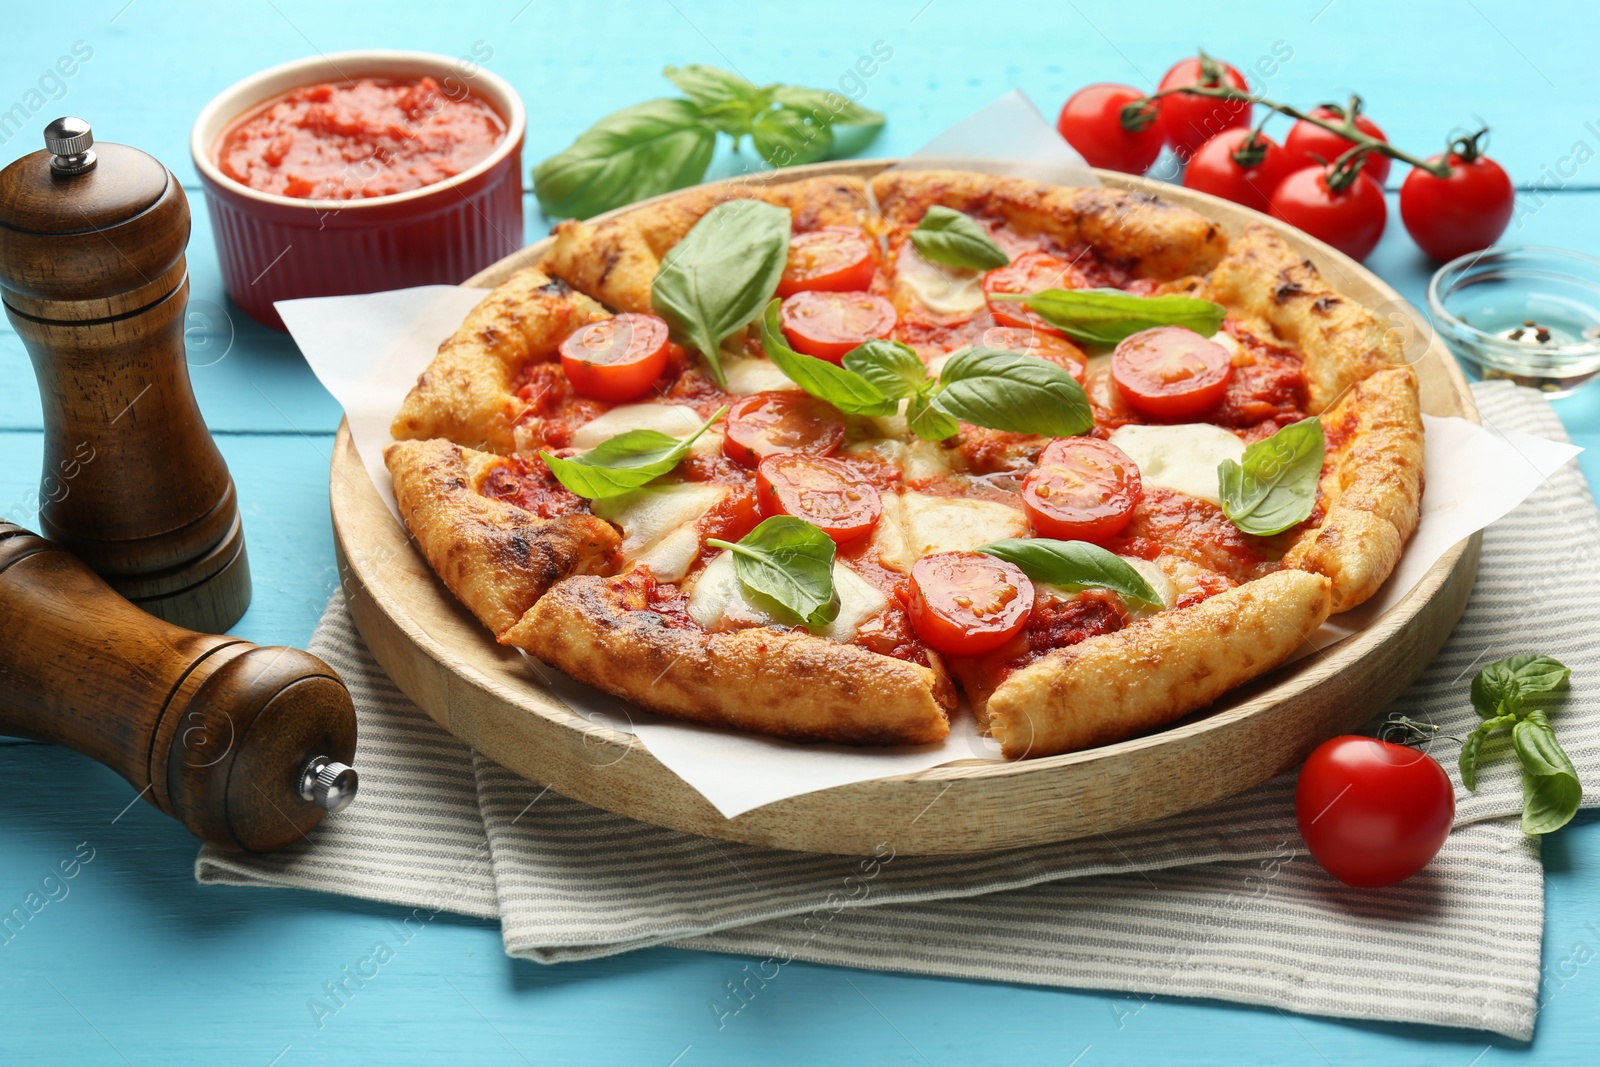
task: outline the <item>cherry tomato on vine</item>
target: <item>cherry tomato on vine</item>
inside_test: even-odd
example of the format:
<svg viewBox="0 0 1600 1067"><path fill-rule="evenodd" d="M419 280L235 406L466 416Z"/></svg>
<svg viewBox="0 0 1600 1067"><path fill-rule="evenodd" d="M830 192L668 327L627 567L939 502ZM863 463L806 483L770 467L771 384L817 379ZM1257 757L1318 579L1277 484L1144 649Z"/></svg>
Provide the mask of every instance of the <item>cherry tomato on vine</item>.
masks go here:
<svg viewBox="0 0 1600 1067"><path fill-rule="evenodd" d="M868 340L887 337L897 322L894 306L885 298L869 292L860 291L842 292L805 290L784 299L780 311L781 327L788 341L799 352L838 364L846 354Z"/></svg>
<svg viewBox="0 0 1600 1067"><path fill-rule="evenodd" d="M1400 211L1406 229L1423 251L1436 260L1447 260L1488 247L1502 235L1513 214L1515 190L1504 169L1477 149L1482 134L1456 142L1459 151L1449 155L1450 177L1441 179L1419 168L1413 168L1400 189Z"/></svg>
<svg viewBox="0 0 1600 1067"><path fill-rule="evenodd" d="M818 230L796 235L791 239L787 263L777 288L777 296L786 297L805 290L832 291L864 291L871 285L876 267L872 245L861 231L846 227L826 227Z"/></svg>
<svg viewBox="0 0 1600 1067"><path fill-rule="evenodd" d="M1455 807L1452 781L1433 757L1419 750L1370 737L1339 736L1319 746L1306 761L1296 787L1295 808L1299 831L1312 855L1322 867L1345 884L1356 887L1380 887L1400 882L1421 870L1438 853L1451 828Z"/></svg>
<svg viewBox="0 0 1600 1067"><path fill-rule="evenodd" d="M1120 449L1106 441L1084 437L1055 439L1044 449L1036 468L1024 478L1022 497L1024 508L1036 536L1064 540L1081 540L1101 544L1124 530L1143 495L1142 481L1137 465Z"/></svg>
<svg viewBox="0 0 1600 1067"><path fill-rule="evenodd" d="M977 656L996 649L1022 630L1032 610L1035 593L1032 582L1016 565L978 552L946 552L922 557L911 567L909 616L917 636L937 652L955 656Z"/></svg>
<svg viewBox="0 0 1600 1067"><path fill-rule="evenodd" d="M1292 173L1282 181L1272 196L1272 214L1358 260L1365 259L1380 241L1387 219L1387 209L1382 188L1364 172L1357 174L1347 187L1340 189L1331 188L1324 167L1305 167Z"/></svg>
<svg viewBox="0 0 1600 1067"><path fill-rule="evenodd" d="M1164 143L1164 135L1159 120L1136 132L1124 128L1121 119L1122 108L1146 96L1135 87L1111 83L1097 83L1078 90L1063 105L1057 121L1057 130L1084 158L1091 166L1142 175L1158 156Z"/></svg>
<svg viewBox="0 0 1600 1067"><path fill-rule="evenodd" d="M833 458L812 456L799 452L778 452L765 457L758 466L757 499L763 516L788 515L803 519L817 526L837 543L843 544L861 539L871 533L882 513L881 496L875 487L847 463Z"/></svg>
<svg viewBox="0 0 1600 1067"><path fill-rule="evenodd" d="M1269 138L1245 127L1223 131L1202 145L1184 169L1183 183L1185 187L1218 196L1265 213L1269 211L1271 194L1292 169L1284 150ZM1240 165L1235 155L1248 159L1248 165Z"/></svg>
<svg viewBox="0 0 1600 1067"><path fill-rule="evenodd" d="M625 312L580 327L561 342L559 350L563 370L576 392L585 397L613 402L632 400L645 394L664 371L667 361L669 336L666 322L655 315Z"/></svg>
<svg viewBox="0 0 1600 1067"><path fill-rule="evenodd" d="M1191 93L1175 93L1160 98L1158 123L1166 141L1186 163L1206 141L1225 130L1250 124L1253 105L1247 102L1225 100ZM1224 84L1242 92L1248 92L1248 82L1237 69L1228 64L1202 57L1192 57L1180 61L1167 71L1158 87L1161 91L1197 85L1215 87ZM1216 76L1208 76L1208 66Z"/></svg>
<svg viewBox="0 0 1600 1067"><path fill-rule="evenodd" d="M1293 167L1330 164L1356 143L1341 135L1302 120L1294 123L1282 146ZM1381 187L1391 170L1392 158L1373 151L1367 155L1364 169ZM1335 123L1343 122L1346 112L1344 108L1334 105L1322 105L1308 113L1316 118ZM1354 123L1358 130L1376 139L1387 142L1387 138L1379 126L1365 115L1357 112Z"/></svg>
<svg viewBox="0 0 1600 1067"><path fill-rule="evenodd" d="M1112 354L1111 371L1114 383L1125 400L1138 411L1155 418L1178 419L1195 416L1215 406L1224 398L1231 373L1231 354L1225 347L1183 326L1162 326L1141 331L1120 341Z"/></svg>

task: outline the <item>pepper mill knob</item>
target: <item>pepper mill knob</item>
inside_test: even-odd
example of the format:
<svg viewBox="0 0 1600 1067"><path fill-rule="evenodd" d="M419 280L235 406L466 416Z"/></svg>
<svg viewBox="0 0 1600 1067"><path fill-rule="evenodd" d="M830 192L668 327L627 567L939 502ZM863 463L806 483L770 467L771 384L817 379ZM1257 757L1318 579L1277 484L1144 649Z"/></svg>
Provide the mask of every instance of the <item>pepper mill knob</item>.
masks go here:
<svg viewBox="0 0 1600 1067"><path fill-rule="evenodd" d="M67 175L80 174L94 167L98 159L91 148L94 142L90 123L75 117L62 117L54 120L44 129L45 148L52 154L51 167L54 172Z"/></svg>
<svg viewBox="0 0 1600 1067"><path fill-rule="evenodd" d="M302 798L315 804L332 814L340 813L355 799L359 786L359 778L356 771L347 764L319 755L308 762L301 776L300 794Z"/></svg>

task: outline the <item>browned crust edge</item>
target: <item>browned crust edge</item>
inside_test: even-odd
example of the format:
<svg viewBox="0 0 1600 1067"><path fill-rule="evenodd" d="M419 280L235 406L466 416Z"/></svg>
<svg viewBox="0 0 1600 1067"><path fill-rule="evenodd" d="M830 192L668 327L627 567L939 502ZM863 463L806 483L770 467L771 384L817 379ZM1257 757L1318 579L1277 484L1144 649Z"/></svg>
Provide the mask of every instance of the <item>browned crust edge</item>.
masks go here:
<svg viewBox="0 0 1600 1067"><path fill-rule="evenodd" d="M934 744L949 735L949 715L956 703L954 687L942 669L933 669L801 632L759 628L712 633L672 626L642 604L630 605L612 579L581 575L556 584L504 638L579 680L676 718L800 741L828 741L862 745Z"/></svg>
<svg viewBox="0 0 1600 1067"><path fill-rule="evenodd" d="M1032 758L1105 745L1160 727L1207 705L1231 689L1281 664L1329 615L1329 581L1307 571L1283 570L1224 592L1188 608L1152 616L1113 633L1101 635L1050 653L1009 677L995 689L981 715L1008 759Z"/></svg>

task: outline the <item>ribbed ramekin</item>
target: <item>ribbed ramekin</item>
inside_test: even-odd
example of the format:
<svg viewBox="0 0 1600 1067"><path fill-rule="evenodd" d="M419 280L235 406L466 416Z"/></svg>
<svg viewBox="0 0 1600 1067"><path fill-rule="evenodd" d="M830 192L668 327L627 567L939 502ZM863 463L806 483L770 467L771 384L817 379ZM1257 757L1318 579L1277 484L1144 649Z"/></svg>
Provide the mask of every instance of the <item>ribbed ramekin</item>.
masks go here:
<svg viewBox="0 0 1600 1067"><path fill-rule="evenodd" d="M191 133L190 149L202 182L228 296L252 317L276 329L285 328L272 303L283 299L371 292L435 283L455 284L522 247L523 226L521 153L527 121L524 105L507 81L480 67L429 52L362 50L307 58L273 67L241 80L218 95L201 112ZM447 89L463 84L495 108L507 125L506 135L485 160L452 178L409 192L352 201L306 200L257 191L224 175L214 161L218 139L232 121L273 97L302 86L367 77L417 77L431 75Z"/></svg>

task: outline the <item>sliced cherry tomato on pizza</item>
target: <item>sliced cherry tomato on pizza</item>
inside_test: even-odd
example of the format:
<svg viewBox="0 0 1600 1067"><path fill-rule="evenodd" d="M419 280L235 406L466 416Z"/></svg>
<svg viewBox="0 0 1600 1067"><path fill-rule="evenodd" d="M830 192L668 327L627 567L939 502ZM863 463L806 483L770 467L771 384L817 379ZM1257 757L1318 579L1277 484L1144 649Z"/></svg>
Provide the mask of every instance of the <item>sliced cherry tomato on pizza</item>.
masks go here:
<svg viewBox="0 0 1600 1067"><path fill-rule="evenodd" d="M861 291L870 288L876 268L872 245L861 231L845 227L829 227L795 236L790 241L787 264L777 288L777 296L788 297L802 291Z"/></svg>
<svg viewBox="0 0 1600 1067"><path fill-rule="evenodd" d="M808 394L790 391L773 391L753 394L742 398L732 405L726 420L723 452L732 460L753 467L764 457L781 452L797 452L815 455L827 455L838 449L845 437L845 419L832 405Z"/></svg>
<svg viewBox="0 0 1600 1067"><path fill-rule="evenodd" d="M829 292L806 290L784 299L780 315L782 329L788 341L797 351L838 364L848 352L869 340L888 337L897 321L894 307L886 298L865 291Z"/></svg>
<svg viewBox="0 0 1600 1067"><path fill-rule="evenodd" d="M818 527L837 543L842 544L858 540L870 534L881 516L882 504L878 490L848 464L833 458L813 456L798 452L780 452L768 456L760 462L757 473L757 496L763 516L787 515L803 519Z"/></svg>
<svg viewBox="0 0 1600 1067"><path fill-rule="evenodd" d="M915 634L936 651L953 656L978 656L997 648L1021 632L1031 612L1035 596L1033 584L1016 565L978 552L946 552L923 557L912 566L910 616Z"/></svg>
<svg viewBox="0 0 1600 1067"><path fill-rule="evenodd" d="M644 395L665 370L668 356L669 333L665 321L654 315L628 312L582 326L564 340L559 348L563 370L577 393L590 398L614 402L628 401Z"/></svg>
<svg viewBox="0 0 1600 1067"><path fill-rule="evenodd" d="M1029 252L1016 257L1010 265L987 272L983 280L983 289L988 299L988 310L997 323L1007 326L1029 328L1060 336L1058 332L1036 312L1017 302L991 299L995 294L1033 293L1048 289L1071 289L1085 287L1082 277L1070 261L1043 252Z"/></svg>
<svg viewBox="0 0 1600 1067"><path fill-rule="evenodd" d="M1141 475L1132 459L1115 446L1092 437L1059 438L1046 447L1036 468L1025 477L1022 492L1023 505L1036 535L1059 540L1081 540L1099 544L1111 539L1125 528L1143 495Z"/></svg>
<svg viewBox="0 0 1600 1067"><path fill-rule="evenodd" d="M1165 326L1148 329L1127 337L1115 347L1111 362L1111 374L1120 393L1135 409L1149 416L1166 419L1185 418L1208 410L1223 400L1231 372L1231 355L1226 348L1182 326Z"/></svg>
<svg viewBox="0 0 1600 1067"><path fill-rule="evenodd" d="M997 326L988 328L982 336L982 344L987 347L1017 352L1042 358L1065 369L1081 384L1084 380L1087 357L1075 344L1058 334L1022 327Z"/></svg>

